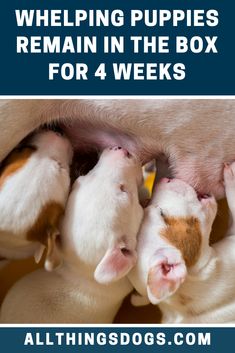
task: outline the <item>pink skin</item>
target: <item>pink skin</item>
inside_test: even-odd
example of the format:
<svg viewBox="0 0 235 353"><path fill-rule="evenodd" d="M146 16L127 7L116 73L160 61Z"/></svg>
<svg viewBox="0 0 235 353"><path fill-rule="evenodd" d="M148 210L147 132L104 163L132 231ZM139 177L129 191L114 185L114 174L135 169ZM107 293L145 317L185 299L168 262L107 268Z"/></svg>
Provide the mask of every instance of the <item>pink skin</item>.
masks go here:
<svg viewBox="0 0 235 353"><path fill-rule="evenodd" d="M148 276L147 292L149 299L152 304L156 304L165 299L174 293L184 281L186 277L187 271L186 266L180 254L176 249L167 247L158 249L154 256L152 260L152 266L149 271Z"/></svg>
<svg viewBox="0 0 235 353"><path fill-rule="evenodd" d="M222 198L224 194L223 176L222 174L224 162L217 154L211 157L200 156L200 151L194 151L191 153L185 152L185 155L172 149L167 151L170 171L173 177L184 181L189 184L201 194L212 194L217 198ZM144 163L163 154L165 154L163 148L144 138L137 138L133 135L127 135L117 130L91 129L88 127L84 128L80 127L69 127L63 126L75 150L103 149L112 146L121 146L126 149L132 154L137 156ZM233 157L227 157L230 158L234 158L234 154Z"/></svg>

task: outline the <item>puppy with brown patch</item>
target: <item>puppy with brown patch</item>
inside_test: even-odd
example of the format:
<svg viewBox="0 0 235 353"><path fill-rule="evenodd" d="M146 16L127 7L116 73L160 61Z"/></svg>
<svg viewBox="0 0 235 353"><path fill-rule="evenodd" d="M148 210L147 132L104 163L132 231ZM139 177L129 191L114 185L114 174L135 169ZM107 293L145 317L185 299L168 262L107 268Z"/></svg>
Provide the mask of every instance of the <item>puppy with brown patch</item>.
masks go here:
<svg viewBox="0 0 235 353"><path fill-rule="evenodd" d="M50 252L50 246L51 240L58 234L58 224L63 213L70 186L70 175L69 167L73 156L72 148L68 139L55 132L41 130L35 134L24 143L23 143L10 154L1 165L0 174L0 257L7 259L16 259L28 257L34 255L36 260L39 261L44 247L48 247L48 255Z"/></svg>
<svg viewBox="0 0 235 353"><path fill-rule="evenodd" d="M139 203L138 194L138 188L142 182L142 170L139 161L126 150L120 147L114 147L103 151L97 164L87 175L79 177L74 184L68 200L64 218L62 222L60 242L54 242L53 250L49 259L51 267L57 267L57 259L61 260L62 264L52 272L48 272L43 269L34 272L24 277L14 285L5 298L1 310L0 321L6 323L111 323L125 296L132 291L132 287L126 276L136 261L136 239L144 211Z"/></svg>
<svg viewBox="0 0 235 353"><path fill-rule="evenodd" d="M231 165L224 168L224 175L225 189L232 218L232 224L225 238L212 246L208 245L212 224L216 215L217 205L214 197L207 195L198 195L193 188L181 180L163 178L157 185L151 203L145 210L144 220L138 238L138 261L136 266L129 275L131 281L139 294L134 294L131 301L135 305L142 305L148 302L159 305L163 315L162 323L235 323L235 300L234 296L235 284L233 269L235 265L235 228L234 224L235 216L235 162Z"/></svg>

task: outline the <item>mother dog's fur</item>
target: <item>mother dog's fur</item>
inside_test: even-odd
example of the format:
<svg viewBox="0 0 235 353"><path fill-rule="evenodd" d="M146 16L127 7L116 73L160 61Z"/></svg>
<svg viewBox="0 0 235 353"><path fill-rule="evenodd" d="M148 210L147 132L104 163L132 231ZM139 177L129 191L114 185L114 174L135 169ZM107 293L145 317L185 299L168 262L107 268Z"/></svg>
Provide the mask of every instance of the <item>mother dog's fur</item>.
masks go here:
<svg viewBox="0 0 235 353"><path fill-rule="evenodd" d="M163 99L145 100L141 99L131 100L120 99L110 100L50 100L20 100L0 101L0 161L4 158L17 144L25 136L40 125L53 120L59 120L65 123L69 122L72 126L68 133L72 139L73 144L79 148L80 142L101 147L117 142L140 156L143 161L156 157L162 153L168 157L173 175L189 183L201 193L213 193L218 198L224 196L224 190L222 178L223 163L233 161L235 157L235 142L234 138L235 122L235 100L205 100L175 99L171 100Z"/></svg>

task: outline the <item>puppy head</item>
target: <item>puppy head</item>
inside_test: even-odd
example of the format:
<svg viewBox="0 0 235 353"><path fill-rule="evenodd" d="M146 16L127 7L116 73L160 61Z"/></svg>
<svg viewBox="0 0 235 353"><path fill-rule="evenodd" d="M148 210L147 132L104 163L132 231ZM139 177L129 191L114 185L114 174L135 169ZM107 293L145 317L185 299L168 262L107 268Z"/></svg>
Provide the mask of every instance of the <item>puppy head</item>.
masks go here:
<svg viewBox="0 0 235 353"><path fill-rule="evenodd" d="M105 175L110 179L111 183L116 183L117 179L125 181L125 185L123 187L127 186L129 179L130 181L129 187L134 189L138 186L140 186L143 181L143 176L141 167L140 163L136 157L132 155L125 149L119 146L114 146L116 147L111 147L106 149L101 153L100 158L96 166L93 171L96 175L100 174Z"/></svg>
<svg viewBox="0 0 235 353"><path fill-rule="evenodd" d="M145 217L139 234L138 251L138 262L135 276L139 278L146 287L148 296L150 301L155 304L165 299L174 293L185 279L188 269L200 262L209 246L209 237L212 224L216 215L217 205L214 197L206 196L198 196L193 188L182 181L174 179L173 180L165 178L156 185L150 205L145 212Z"/></svg>
<svg viewBox="0 0 235 353"><path fill-rule="evenodd" d="M206 238L208 244L212 225L216 215L217 209L217 204L215 198L210 195L198 195L192 187L183 181L178 179L173 179L163 178L156 186L153 196L152 203L158 206L161 210L161 214L164 220L171 223L170 219L177 218L188 221L189 228L192 227L192 219L197 220L204 240Z"/></svg>
<svg viewBox="0 0 235 353"><path fill-rule="evenodd" d="M26 166L32 156L38 156L35 158L44 158L53 160L58 163L59 168L68 170L70 165L72 161L73 153L72 147L68 139L60 134L53 131L41 130L35 133L31 136L24 139L6 158L1 164L0 173L0 187L9 176L12 176L21 169ZM31 174L35 174L35 169L31 171L26 170L25 174L26 178L28 172L28 178L31 178Z"/></svg>
<svg viewBox="0 0 235 353"><path fill-rule="evenodd" d="M64 167L68 167L71 164L73 155L72 147L68 139L64 136L59 133L49 130L40 130L39 132L35 133L29 141L29 145L30 144L36 147L38 152L42 155L55 160Z"/></svg>
<svg viewBox="0 0 235 353"><path fill-rule="evenodd" d="M75 182L69 198L64 219L62 225L63 243L65 250L69 255L67 260L75 262L76 266L89 268L94 275L96 280L101 283L108 283L119 279L126 275L133 266L136 260L136 238L142 217L143 211L139 203L138 196L138 185L142 177L141 164L129 154L126 150L118 149L107 149L102 153L96 166L86 175L78 178Z"/></svg>

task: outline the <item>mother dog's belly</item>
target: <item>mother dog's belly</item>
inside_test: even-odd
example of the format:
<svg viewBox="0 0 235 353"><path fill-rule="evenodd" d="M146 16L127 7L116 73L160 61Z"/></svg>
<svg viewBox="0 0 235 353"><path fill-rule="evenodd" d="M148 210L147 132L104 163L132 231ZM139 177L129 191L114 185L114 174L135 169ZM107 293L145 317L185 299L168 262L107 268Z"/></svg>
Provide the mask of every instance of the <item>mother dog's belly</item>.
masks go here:
<svg viewBox="0 0 235 353"><path fill-rule="evenodd" d="M148 100L121 100L18 100L0 104L0 160L24 137L40 125L50 121L56 120L62 123L71 139L74 146L78 149L102 148L114 144L121 144L132 152L138 154L142 160L146 161L163 153L167 155L174 175L188 182L199 191L205 193L213 193L218 197L223 196L222 172L224 162L230 162L235 159L235 100L166 100L162 99Z"/></svg>

